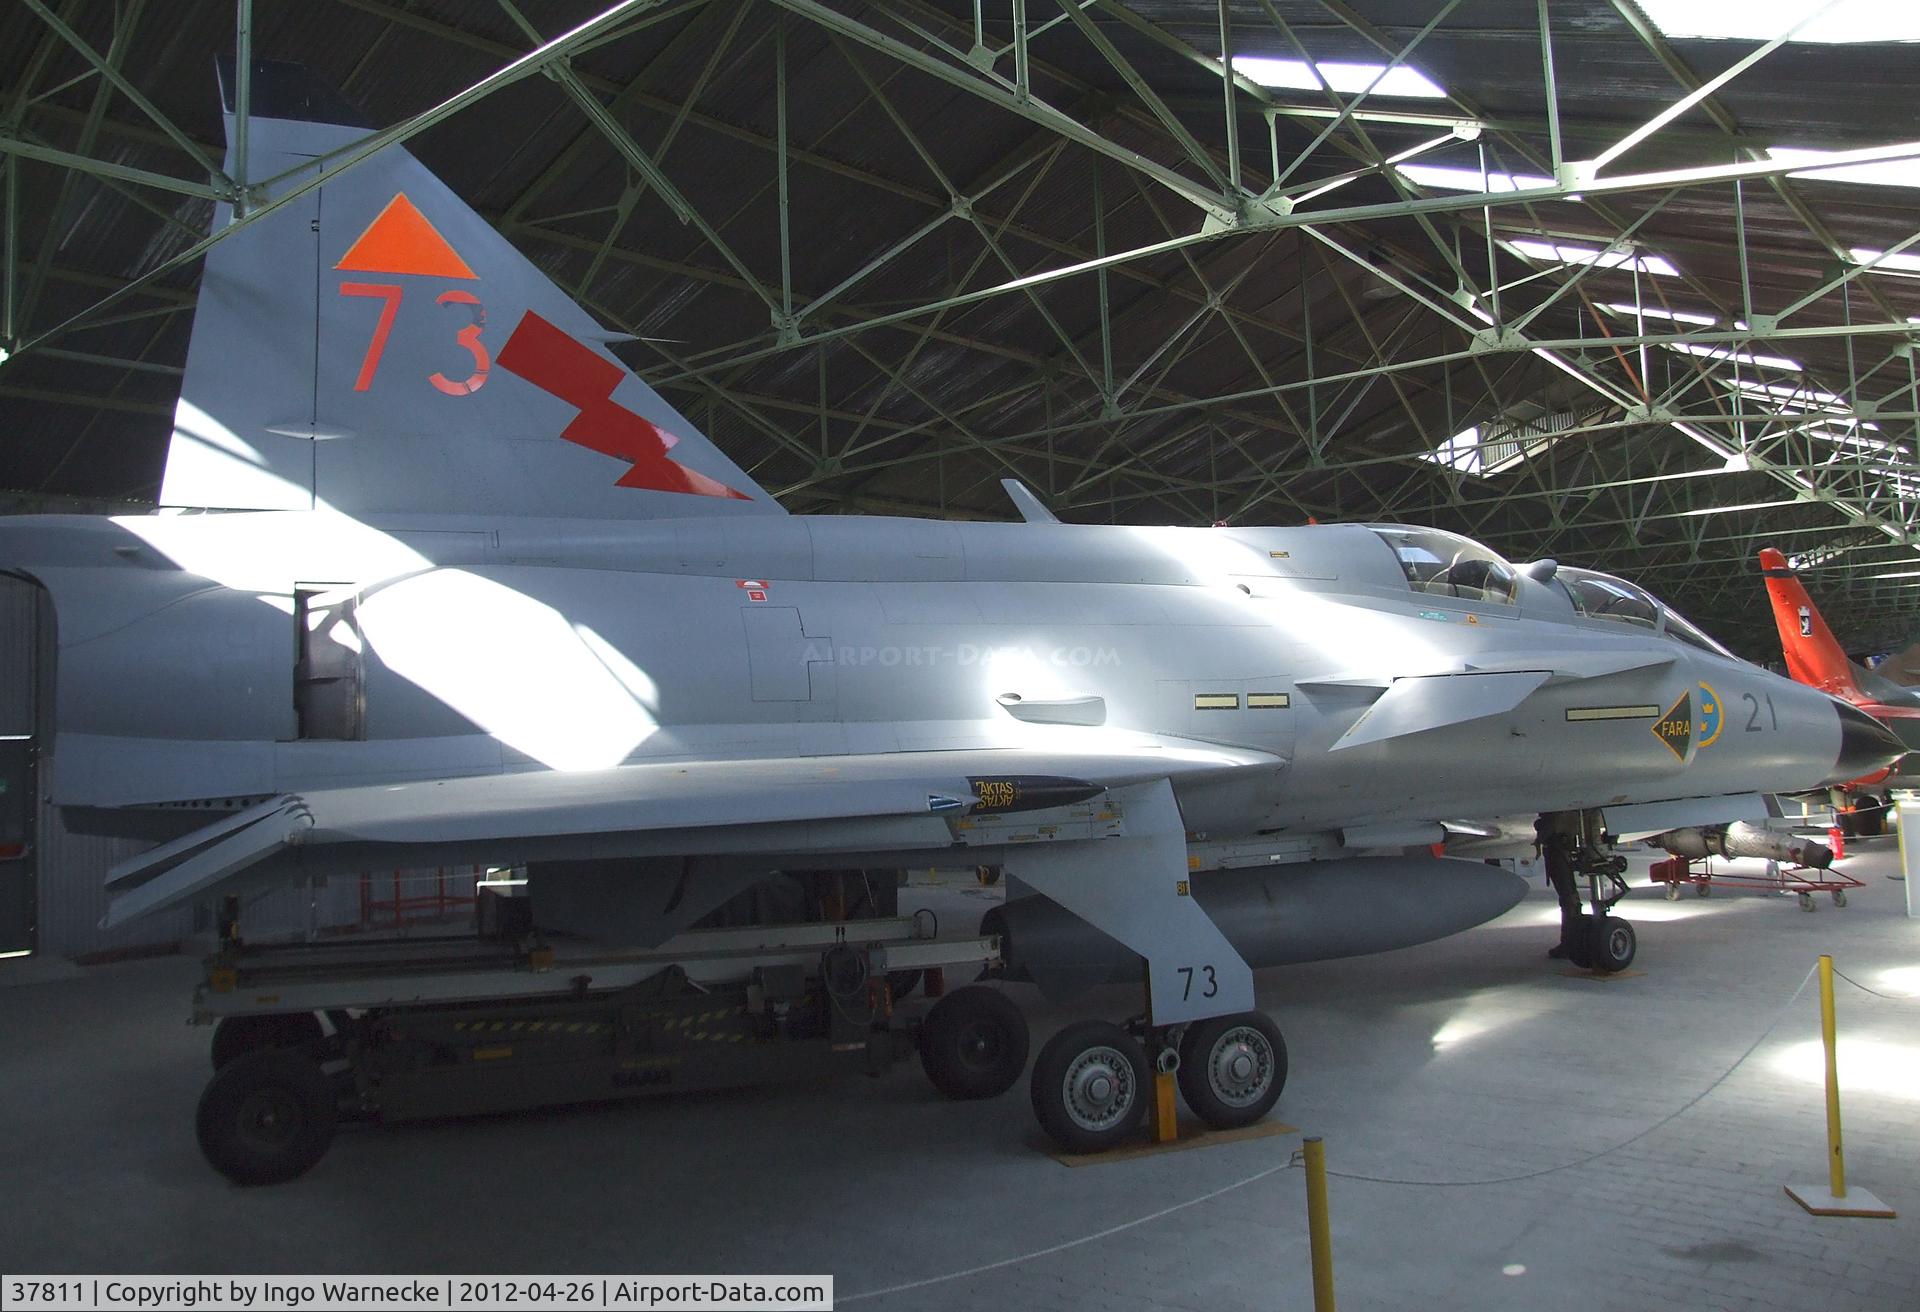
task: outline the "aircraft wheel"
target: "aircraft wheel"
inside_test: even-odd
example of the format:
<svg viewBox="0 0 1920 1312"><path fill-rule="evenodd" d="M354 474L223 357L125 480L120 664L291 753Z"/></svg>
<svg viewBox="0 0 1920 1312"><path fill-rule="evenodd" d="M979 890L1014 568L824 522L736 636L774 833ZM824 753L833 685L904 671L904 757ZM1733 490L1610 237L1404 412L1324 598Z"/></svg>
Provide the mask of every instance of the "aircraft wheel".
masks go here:
<svg viewBox="0 0 1920 1312"><path fill-rule="evenodd" d="M1030 1043L1028 1025L1019 1007L1005 994L986 986L971 985L944 996L931 1010L920 1030L919 1045L923 1069L934 1087L950 1099L967 1100L995 1097L1012 1087L1025 1067Z"/></svg>
<svg viewBox="0 0 1920 1312"><path fill-rule="evenodd" d="M924 973L921 969L888 972L886 978L890 995L896 1003L906 998L921 984Z"/></svg>
<svg viewBox="0 0 1920 1312"><path fill-rule="evenodd" d="M333 1085L310 1057L287 1049L270 1048L236 1058L219 1071L203 1093L196 1116L196 1135L203 1154L216 1170L240 1185L274 1184L294 1179L308 1170L327 1152L337 1125L337 1103Z"/></svg>
<svg viewBox="0 0 1920 1312"><path fill-rule="evenodd" d="M1859 836L1866 837L1882 836L1886 831L1886 806L1882 804L1873 804L1855 812L1855 828Z"/></svg>
<svg viewBox="0 0 1920 1312"><path fill-rule="evenodd" d="M1188 1106L1208 1124L1221 1130L1254 1124L1268 1114L1283 1089L1288 1071L1287 1051L1279 1027L1263 1013L1251 1012L1206 1020L1191 1025L1182 1039L1178 1080Z"/></svg>
<svg viewBox="0 0 1920 1312"><path fill-rule="evenodd" d="M1069 1151L1087 1153L1111 1148L1136 1134L1146 1114L1151 1096L1151 1074L1144 1048L1118 1025L1090 1019L1066 1027L1042 1048L1031 1076L1031 1098L1039 1123L1054 1140Z"/></svg>
<svg viewBox="0 0 1920 1312"><path fill-rule="evenodd" d="M296 1049L319 1043L325 1037L318 1017L310 1012L288 1014L232 1016L224 1018L216 1025L211 1044L211 1061L216 1072L241 1056L270 1049Z"/></svg>
<svg viewBox="0 0 1920 1312"><path fill-rule="evenodd" d="M1607 916L1593 923L1590 948L1592 969L1601 973L1614 973L1627 969L1637 954L1637 938L1631 923L1621 918Z"/></svg>

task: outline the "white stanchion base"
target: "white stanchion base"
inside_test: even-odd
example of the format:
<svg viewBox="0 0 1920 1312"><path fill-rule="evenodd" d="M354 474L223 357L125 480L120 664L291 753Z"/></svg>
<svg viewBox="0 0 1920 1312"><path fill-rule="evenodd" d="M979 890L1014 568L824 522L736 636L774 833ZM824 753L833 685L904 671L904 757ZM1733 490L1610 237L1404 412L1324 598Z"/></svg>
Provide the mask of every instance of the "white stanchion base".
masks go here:
<svg viewBox="0 0 1920 1312"><path fill-rule="evenodd" d="M1784 1191L1812 1215L1863 1218L1894 1219L1897 1213L1868 1191L1850 1185L1844 1197L1835 1197L1825 1183L1816 1185L1786 1185Z"/></svg>

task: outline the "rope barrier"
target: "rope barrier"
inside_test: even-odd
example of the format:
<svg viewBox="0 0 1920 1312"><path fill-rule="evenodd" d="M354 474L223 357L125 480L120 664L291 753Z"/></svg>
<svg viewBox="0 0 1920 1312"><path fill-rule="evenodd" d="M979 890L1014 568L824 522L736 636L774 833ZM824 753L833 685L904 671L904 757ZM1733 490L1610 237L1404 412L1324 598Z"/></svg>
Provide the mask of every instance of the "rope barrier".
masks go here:
<svg viewBox="0 0 1920 1312"><path fill-rule="evenodd" d="M1303 1152L1296 1150L1285 1163L1265 1168L1232 1183L1128 1221L1049 1246L953 1272L839 1297L841 1305L912 1291L1005 1269L1090 1244L1153 1222L1252 1185L1277 1174L1304 1166ZM1740 1056L1704 1089L1680 1107L1625 1140L1566 1163L1522 1173L1484 1179L1456 1180L1411 1179L1328 1170L1327 1175L1349 1181L1419 1187L1480 1187L1525 1181L1579 1167L1620 1151L1662 1129L1698 1105L1744 1065L1801 997L1818 968L1812 967Z"/></svg>
<svg viewBox="0 0 1920 1312"><path fill-rule="evenodd" d="M1477 1187L1526 1181L1582 1166L1626 1148L1666 1126L1699 1104L1737 1071L1768 1037L1805 990L1817 971L1817 965L1810 968L1792 994L1779 1008L1754 1040L1731 1065L1698 1094L1674 1111L1628 1138L1608 1147L1562 1164L1507 1176L1469 1180L1429 1180L1391 1177L1329 1171L1330 1175L1353 1181L1419 1187Z"/></svg>
<svg viewBox="0 0 1920 1312"><path fill-rule="evenodd" d="M1920 1000L1920 995L1910 994L1891 994L1879 991L1854 980L1836 967L1834 974L1861 991L1886 1000L1908 1002Z"/></svg>

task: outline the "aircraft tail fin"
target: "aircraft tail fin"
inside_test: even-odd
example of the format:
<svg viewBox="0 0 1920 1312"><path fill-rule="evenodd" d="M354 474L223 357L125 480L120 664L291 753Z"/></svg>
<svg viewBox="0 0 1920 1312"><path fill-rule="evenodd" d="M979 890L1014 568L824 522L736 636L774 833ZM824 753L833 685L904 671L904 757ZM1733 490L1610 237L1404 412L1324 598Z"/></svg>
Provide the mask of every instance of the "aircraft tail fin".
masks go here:
<svg viewBox="0 0 1920 1312"><path fill-rule="evenodd" d="M1853 666L1783 554L1774 548L1765 548L1758 554L1790 677L1854 704L1869 700L1854 677Z"/></svg>
<svg viewBox="0 0 1920 1312"><path fill-rule="evenodd" d="M609 518L677 517L716 513L783 513L775 501L607 349L626 335L610 333L406 150L394 144L222 239L208 252L162 491L162 505L299 510L324 505L352 514L408 512ZM300 66L256 61L252 74L248 170L273 196L298 187L367 132L360 118L331 87ZM220 76L231 136L231 60ZM214 210L216 231L234 217L224 203Z"/></svg>

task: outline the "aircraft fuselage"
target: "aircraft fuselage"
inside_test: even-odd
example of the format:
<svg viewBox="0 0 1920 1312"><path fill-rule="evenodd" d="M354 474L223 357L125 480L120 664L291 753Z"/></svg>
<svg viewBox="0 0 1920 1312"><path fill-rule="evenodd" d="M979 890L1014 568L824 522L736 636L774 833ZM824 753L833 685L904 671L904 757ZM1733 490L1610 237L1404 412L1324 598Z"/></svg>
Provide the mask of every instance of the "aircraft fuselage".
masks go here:
<svg viewBox="0 0 1920 1312"><path fill-rule="evenodd" d="M326 511L13 520L0 526L0 559L50 588L60 633L54 796L85 823L164 836L183 827L179 806L338 785L693 758L823 757L1155 736L1243 747L1285 762L1266 785L1181 794L1188 829L1218 836L1594 807L1673 798L1815 787L1831 776L1843 739L1833 699L1753 666L1633 626L1583 619L1554 585L1522 577L1511 605L1412 591L1390 549L1366 527L1194 529L761 516L639 523L422 517L366 524ZM1558 671L1510 708L1377 741L1340 746L1395 679L1456 677L1445 696L1488 687L1459 679Z"/></svg>

